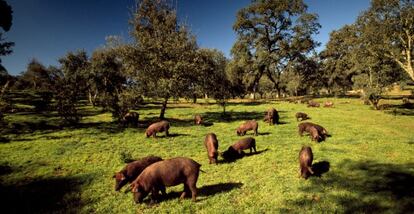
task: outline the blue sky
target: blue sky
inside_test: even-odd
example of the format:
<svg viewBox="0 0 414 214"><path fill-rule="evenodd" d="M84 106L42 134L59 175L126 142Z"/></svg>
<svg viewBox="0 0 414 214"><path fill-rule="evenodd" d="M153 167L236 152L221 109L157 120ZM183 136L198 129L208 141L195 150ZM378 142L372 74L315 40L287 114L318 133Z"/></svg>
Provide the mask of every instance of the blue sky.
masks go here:
<svg viewBox="0 0 414 214"><path fill-rule="evenodd" d="M35 58L46 65L57 65L57 59L70 51L74 51L78 49L84 49L90 53L105 43L105 37L109 35L119 35L127 39L129 35L129 24L130 10L136 0L5 0L13 7L13 24L11 30L5 34L8 40L16 43L13 54L2 58L4 65L10 74L16 75L25 70L30 59ZM178 13L181 21L185 22L196 36L200 47L216 48L222 51L228 56L236 37L232 27L238 10L248 5L251 0L173 0L178 2ZM353 23L360 12L368 8L369 0L304 0L308 7L308 11L319 15L319 21L322 26L319 34L314 38L322 44L318 51L322 50L329 37L329 33L333 30L338 29L344 25Z"/></svg>

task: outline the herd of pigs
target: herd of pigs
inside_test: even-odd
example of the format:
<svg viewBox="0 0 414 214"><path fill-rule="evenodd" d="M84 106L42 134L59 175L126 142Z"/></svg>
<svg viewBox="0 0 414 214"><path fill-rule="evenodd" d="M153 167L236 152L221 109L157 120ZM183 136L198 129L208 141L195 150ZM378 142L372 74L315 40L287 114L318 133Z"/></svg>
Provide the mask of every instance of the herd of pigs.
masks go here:
<svg viewBox="0 0 414 214"><path fill-rule="evenodd" d="M151 204L160 200L159 192L165 196L166 194L166 187L184 184L184 190L179 198L182 199L191 194L192 200L196 201L197 189L196 184L199 174L201 165L192 159L184 157L178 157L164 160L160 157L154 156L149 156L132 162L128 164L119 172L114 175L115 181L115 191L119 191L123 186L129 183L136 203L141 203L146 196L151 192ZM252 137L247 137L241 139L232 145L220 155L225 161L238 159L244 156L243 150L250 149L250 153L256 152L256 140ZM298 132L301 137L305 131L309 134L312 141L321 142L329 135L326 129L320 125L309 122L301 122L298 126ZM303 146L299 153L300 176L306 179L313 173L312 167L313 155L311 147L307 146ZM210 164L214 163L217 164L219 154L218 149L218 142L216 134L212 133L208 133L205 138L204 143L206 149ZM146 137L155 136L159 132L164 132L167 137L170 126L168 121L163 120L152 124L148 127L145 133ZM244 136L247 131L253 131L256 137L258 134L258 123L254 120L249 120L239 126L236 130L237 136ZM265 114L264 121L272 125L279 124L279 116L278 111L274 108L270 108ZM122 120L127 123L137 124L139 115L135 112L128 112ZM299 112L295 114L297 122L310 119L306 113ZM194 124L199 125L203 124L203 119L201 115L197 114L194 118ZM307 107L319 107L319 103L310 100ZM333 107L333 102L326 102L324 107Z"/></svg>

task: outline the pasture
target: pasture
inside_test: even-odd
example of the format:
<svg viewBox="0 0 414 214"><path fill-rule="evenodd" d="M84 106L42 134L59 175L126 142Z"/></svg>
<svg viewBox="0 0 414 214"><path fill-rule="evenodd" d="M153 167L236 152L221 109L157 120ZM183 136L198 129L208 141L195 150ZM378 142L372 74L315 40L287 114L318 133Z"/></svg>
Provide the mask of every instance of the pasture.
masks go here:
<svg viewBox="0 0 414 214"><path fill-rule="evenodd" d="M164 137L164 133L158 134L158 138L145 138L145 127L159 115L159 105L146 105L136 111L141 115L139 127L124 128L113 122L109 113L103 113L100 108L82 107L83 120L79 126L60 128L60 119L55 112L42 114L31 112L28 105L25 111L5 115L9 125L1 131L0 158L1 199L6 209L5 213L14 212L145 213L273 213L277 212L306 213L386 212L395 213L406 213L414 211L414 118L412 112L394 111L390 113L372 110L370 106L363 105L361 99L333 98L335 108L307 108L305 104L297 104L279 101L267 102L243 102L239 100L230 101L226 109L230 116L222 119L222 107L204 100L199 104L169 102L165 117L171 122L170 137ZM189 157L200 163L205 174L201 172L197 183L198 191L197 202L178 199L183 186L167 187L167 197L158 204L150 205L148 197L143 204L135 204L127 185L119 192L115 192L113 175L125 165L124 160L130 158L137 159L148 155L157 155L165 159L180 156ZM206 133L215 132L219 141L219 151L223 151L240 138L234 130L247 119L256 119L259 123L259 134L256 138L258 152L233 162L209 165L203 142ZM309 136L300 137L297 132L298 123L294 115L298 111L305 112L311 117L310 121L324 126L332 136L322 143L311 142ZM314 156L313 166L319 169L319 176L313 176L306 180L299 177L298 153L303 145L311 145ZM263 122L264 111L272 106L279 111L281 125L271 126ZM193 126L193 116L197 113L203 115L209 126ZM321 103L329 99L315 99ZM252 132L248 132L247 136L252 136Z"/></svg>

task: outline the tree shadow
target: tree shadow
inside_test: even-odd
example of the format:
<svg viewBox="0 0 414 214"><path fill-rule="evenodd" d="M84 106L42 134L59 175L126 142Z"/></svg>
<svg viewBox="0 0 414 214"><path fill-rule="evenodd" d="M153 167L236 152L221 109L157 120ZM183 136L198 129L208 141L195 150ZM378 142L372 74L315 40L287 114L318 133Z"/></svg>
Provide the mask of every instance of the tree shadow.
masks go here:
<svg viewBox="0 0 414 214"><path fill-rule="evenodd" d="M272 134L269 132L258 132L258 135L264 136Z"/></svg>
<svg viewBox="0 0 414 214"><path fill-rule="evenodd" d="M81 199L80 191L85 182L90 179L89 176L79 176L75 177L63 177L43 178L33 179L28 182L24 180L16 184L0 184L1 193L0 198L2 202L2 212L7 213L75 213L80 212L80 210L85 204Z"/></svg>
<svg viewBox="0 0 414 214"><path fill-rule="evenodd" d="M187 119L169 118L168 118L163 119L169 122L171 127L186 127L195 126L194 121L193 119ZM138 123L138 127L136 128L144 128L144 129L148 128L151 124L161 121L162 120L158 117L153 117L149 118L146 118L146 120L139 120Z"/></svg>
<svg viewBox="0 0 414 214"><path fill-rule="evenodd" d="M338 208L343 209L341 212L350 213L363 213L367 212L372 213L382 213L386 212L397 213L408 213L414 211L414 173L412 170L414 167L414 163L402 164L398 164L380 163L372 161L363 161L359 162L355 161L345 160L335 168L339 169L334 172L330 172L325 174L322 182L320 179L310 179L312 185L301 188L301 191L314 194L319 194L332 199L336 202ZM300 209L311 210L313 202L309 199L300 199L293 202L293 206L300 206ZM335 194L340 191L342 194Z"/></svg>
<svg viewBox="0 0 414 214"><path fill-rule="evenodd" d="M390 114L395 116L399 115L400 116L414 116L414 103L407 103L403 104L395 105L389 104L385 104L380 106L380 108L384 110L385 113Z"/></svg>
<svg viewBox="0 0 414 214"><path fill-rule="evenodd" d="M215 124L213 122L205 121L201 124L206 127L210 127L211 126Z"/></svg>
<svg viewBox="0 0 414 214"><path fill-rule="evenodd" d="M10 123L8 126L4 127L1 133L5 135L10 134L25 134L32 133L35 131L41 131L45 133L53 132L54 131L58 130L62 130L62 127L57 125L53 125L44 120L39 120L41 121L31 122L26 122L28 121L23 122L15 123L17 122Z"/></svg>
<svg viewBox="0 0 414 214"><path fill-rule="evenodd" d="M261 121L264 117L264 113L260 112L237 111L236 111L231 111L226 113L224 116L222 112L206 112L203 114L205 119L208 119L209 121L216 122L229 122L242 120L246 121L247 120L254 120Z"/></svg>
<svg viewBox="0 0 414 214"><path fill-rule="evenodd" d="M236 106L240 105L245 106L256 106L268 103L270 102L264 101L259 101L255 100L257 101L243 102L229 102L225 104L228 106Z"/></svg>
<svg viewBox="0 0 414 214"><path fill-rule="evenodd" d="M8 138L1 136L0 137L0 143L9 143L11 140Z"/></svg>
<svg viewBox="0 0 414 214"><path fill-rule="evenodd" d="M13 171L12 167L8 164L7 163L4 163L0 164L0 176L12 173Z"/></svg>

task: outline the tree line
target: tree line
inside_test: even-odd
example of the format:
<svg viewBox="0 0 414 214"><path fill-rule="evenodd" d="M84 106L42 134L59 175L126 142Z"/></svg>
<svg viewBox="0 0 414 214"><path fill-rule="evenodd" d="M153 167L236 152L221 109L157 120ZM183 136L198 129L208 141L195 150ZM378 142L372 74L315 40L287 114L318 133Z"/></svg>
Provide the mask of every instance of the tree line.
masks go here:
<svg viewBox="0 0 414 214"><path fill-rule="evenodd" d="M369 8L361 13L353 24L347 25L330 33L330 39L323 51L316 53L315 49L321 44L313 38L321 27L318 21L318 15L307 11L307 5L301 0L268 0L252 1L250 5L238 11L233 28L238 36L231 50L231 58L227 59L223 53L215 49L198 47L195 37L187 26L179 22L176 12L170 2L165 0L140 0L130 20L133 42L123 42L121 38L114 36L108 37L105 45L95 50L90 56L83 50L69 52L58 60L59 66L46 66L34 59L28 63L26 71L15 77L8 75L5 69L1 67L2 98L7 88L35 91L41 98L39 110L49 108L41 105L56 100L55 108L66 121L74 124L81 119L76 109L81 100L88 100L93 106L101 106L106 110L111 112L114 118L119 119L131 109L137 108L143 101L143 97L154 98L161 100L160 118L164 118L169 99L185 97L194 101L205 96L212 97L225 108L226 99L240 97L270 97L312 95L324 93L338 95L353 89L361 90L361 95L376 107L380 96L388 86L394 83L402 84L414 81L413 68L414 2L407 0L373 0ZM13 43L5 43L0 40L0 56L10 54Z"/></svg>

